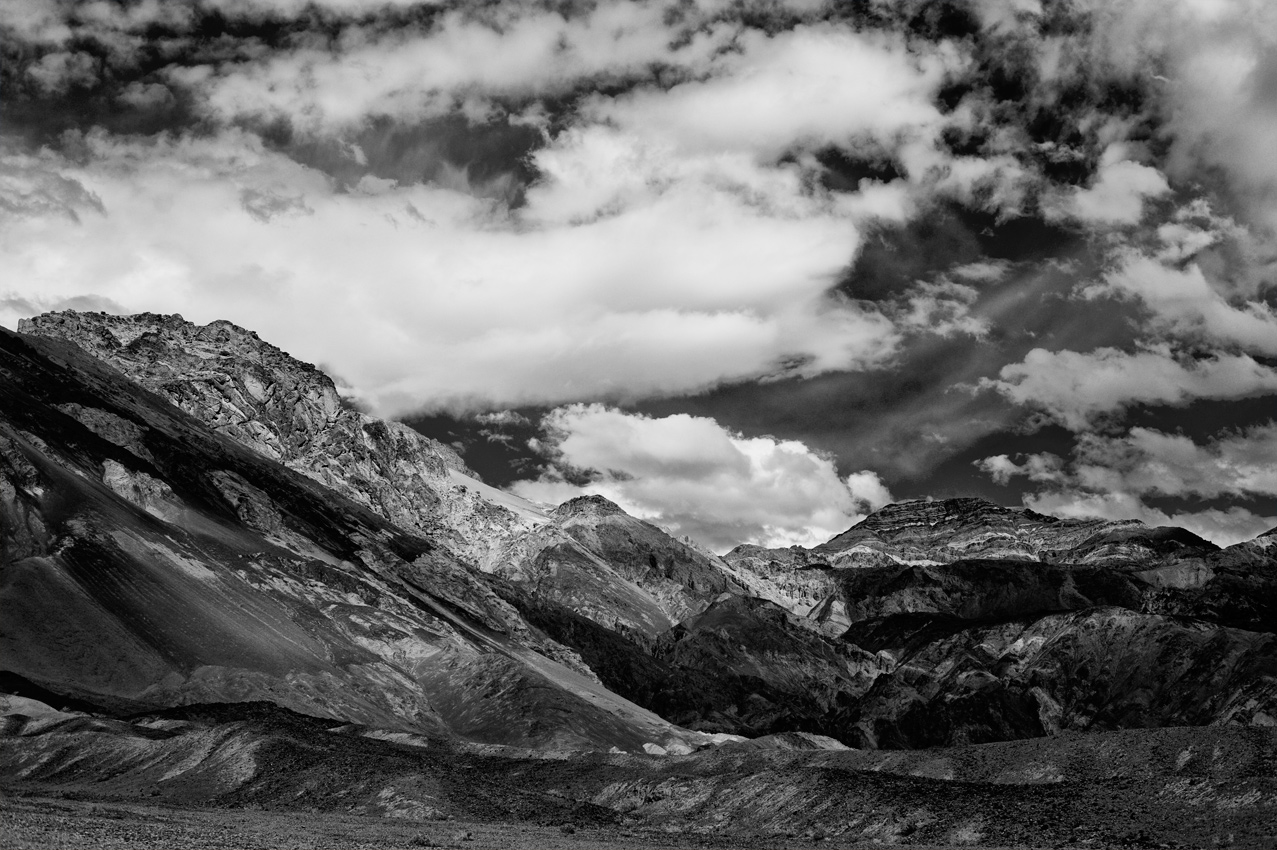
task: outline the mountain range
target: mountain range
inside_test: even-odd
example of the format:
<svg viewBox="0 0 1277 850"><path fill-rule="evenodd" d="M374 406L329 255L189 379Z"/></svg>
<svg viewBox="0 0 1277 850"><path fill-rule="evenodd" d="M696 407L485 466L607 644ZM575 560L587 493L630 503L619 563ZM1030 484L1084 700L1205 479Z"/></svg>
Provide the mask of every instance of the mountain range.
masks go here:
<svg viewBox="0 0 1277 850"><path fill-rule="evenodd" d="M452 447L361 412L325 373L226 321L199 326L175 316L61 312L22 321L17 333L0 329L0 674L14 714L49 712L121 722L194 707L265 704L370 734L407 736L434 745L545 755L616 751L663 757L759 744L902 751L1188 727L1277 727L1277 530L1223 549L1182 529L1100 520L1061 519L966 497L886 506L819 547L774 549L743 544L720 557L678 539L596 494L542 506L485 484ZM37 747L31 724L11 725L7 747ZM39 774L10 761L6 769L33 782Z"/></svg>

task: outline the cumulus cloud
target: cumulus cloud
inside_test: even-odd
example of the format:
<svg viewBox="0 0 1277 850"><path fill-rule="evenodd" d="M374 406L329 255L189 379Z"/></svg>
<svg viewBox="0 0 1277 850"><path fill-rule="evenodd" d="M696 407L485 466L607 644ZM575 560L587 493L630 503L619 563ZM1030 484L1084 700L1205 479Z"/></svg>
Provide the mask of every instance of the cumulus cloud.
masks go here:
<svg viewBox="0 0 1277 850"><path fill-rule="evenodd" d="M1093 185L1084 189L1076 189L1060 197L1052 211L1055 216L1072 217L1089 224L1112 225L1135 225L1142 219L1146 199L1159 197L1169 193L1170 187L1166 179L1156 168L1126 159L1125 145L1114 144L1107 149L1101 159Z"/></svg>
<svg viewBox="0 0 1277 850"><path fill-rule="evenodd" d="M1268 152L1277 148L1277 100L1273 96L1274 50L1277 46L1277 9L1263 0L1146 0L1117 4L1096 0L1078 0L1060 5L1059 16L1075 25L1046 37L1040 32L1038 11L991 0L980 4L986 25L1016 37L1035 52L1040 82L1057 88L1086 81L1116 82L1142 87L1157 105L1160 136L1172 147L1162 172L1171 179L1200 180L1209 171L1221 171L1246 214L1271 230L1277 225L1277 208L1272 203L1277 191L1277 165ZM1103 114L1085 116L1085 123L1100 126L1119 142L1137 122L1119 126ZM1154 188L1156 177L1129 170L1125 178L1145 180ZM1133 197L1128 194L1127 211L1134 213Z"/></svg>
<svg viewBox="0 0 1277 850"><path fill-rule="evenodd" d="M157 109L169 106L175 102L171 91L164 85L157 83L144 83L135 81L126 86L117 97L118 101L126 105L139 109Z"/></svg>
<svg viewBox="0 0 1277 850"><path fill-rule="evenodd" d="M1014 477L1023 476L1034 482L1059 482L1065 480L1064 463L1058 456L1048 453L1033 453L1028 456L1023 463L1017 463L1005 454L987 457L973 462L975 466L987 474L999 485L1007 485Z"/></svg>
<svg viewBox="0 0 1277 850"><path fill-rule="evenodd" d="M711 411L737 382L765 382L769 400L818 399L822 412L860 407L838 437L810 411L796 433L895 473L923 476L976 438L1005 428L1025 406L1069 427L1089 453L986 457L980 467L997 480L1034 486L1069 510L1145 511L1136 468L1154 465L1168 485L1253 495L1244 476L1223 474L1224 442L1190 451L1164 429L1086 443L1087 432L1119 433L1128 407L1174 419L1165 406L1277 393L1277 318L1270 293L1277 231L1277 12L1261 0L1066 0L1045 10L1037 0L980 0L967 5L983 29L958 39L937 34L931 3L875 3L868 14L819 3L628 2L454 5L404 0L220 0L80 3L10 0L0 6L9 92L19 123L0 164L0 321L84 297L118 310L180 311L198 322L229 317L306 359L330 364L383 415L425 408L481 409L701 393ZM837 520L807 520L738 457L799 468L783 439L754 446L722 427L695 432L705 446L730 447L705 474L735 475L743 491L782 506L772 531L755 512L734 532L715 514L703 525L715 539L797 540L814 528L831 532L886 493L871 473L841 481L812 454L816 480L850 494ZM674 499L676 472L649 469L600 436L596 481L650 516L693 516ZM604 414L562 413L564 444L585 453L569 436L603 429ZM1099 495L1104 472L1125 500ZM1054 281L1046 301L1029 268ZM215 43L200 34L230 21ZM568 475L535 486L571 488ZM1251 521L1221 512L1217 526ZM914 244L891 235L917 226ZM632 426L645 442L657 425Z"/></svg>
<svg viewBox="0 0 1277 850"><path fill-rule="evenodd" d="M1088 353L1033 348L1021 362L1002 367L998 379L982 379L981 387L994 389L1012 402L1042 410L1059 423L1076 432L1087 431L1104 417L1138 404L1182 405L1197 399L1237 399L1277 393L1277 371L1246 355L1219 354L1198 360L1175 356L1170 347L1162 344L1131 353L1112 348L1100 348Z"/></svg>
<svg viewBox="0 0 1277 850"><path fill-rule="evenodd" d="M550 435L545 447L555 466L539 480L518 482L511 489L527 498L553 503L590 492L605 495L635 515L722 552L744 541L772 546L821 543L863 518L864 514L892 501L891 493L874 472L861 471L841 479L831 460L815 453L801 442L767 437L747 438L720 426L714 419L680 414L655 419L595 404L566 406L549 413L543 423ZM586 474L589 483L571 483Z"/></svg>
<svg viewBox="0 0 1277 850"><path fill-rule="evenodd" d="M989 328L986 320L971 313L971 306L977 299L978 293L973 287L944 280L918 283L907 295L907 307L897 318L902 327L922 330L943 337L961 333L976 337L984 336Z"/></svg>
<svg viewBox="0 0 1277 850"><path fill-rule="evenodd" d="M321 174L268 149L251 134L230 130L218 136L138 142L92 133L84 142L87 161L19 158L16 167L31 185L80 186L105 214L80 217L80 225L64 230L39 213L11 219L0 252L18 292L65 296L93 290L134 310L177 311L201 322L226 317L251 327L301 357L333 363L385 414L426 407L559 402L685 392L788 368L798 375L877 364L892 356L901 334L891 319L872 307L825 294L834 275L855 256L857 229L835 202L802 195L801 185L782 174L756 196L730 181L730 168L712 178L681 180L586 222L566 221L534 192L521 212L462 193L424 185L386 187L377 193L341 193Z"/></svg>

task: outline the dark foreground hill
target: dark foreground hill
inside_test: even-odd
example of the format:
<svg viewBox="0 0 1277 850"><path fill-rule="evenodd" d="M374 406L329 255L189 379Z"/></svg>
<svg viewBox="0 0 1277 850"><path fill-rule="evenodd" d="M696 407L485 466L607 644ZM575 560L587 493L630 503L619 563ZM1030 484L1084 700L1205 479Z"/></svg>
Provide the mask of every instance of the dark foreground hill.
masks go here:
<svg viewBox="0 0 1277 850"><path fill-rule="evenodd" d="M29 715L12 715L5 721L0 759L5 795L0 812L11 840L54 834L55 825L105 846L125 835L127 846L175 846L192 807L245 812L209 825L225 846L330 846L356 816L379 816L339 842L344 846L587 846L852 847L856 846L1129 847L1277 847L1277 730L1236 727L1126 731L904 753L785 748L795 741L762 739L680 757L598 754L565 760L489 752L300 715L265 704L192 706L116 720L61 714L28 703ZM302 823L289 813L308 813Z"/></svg>

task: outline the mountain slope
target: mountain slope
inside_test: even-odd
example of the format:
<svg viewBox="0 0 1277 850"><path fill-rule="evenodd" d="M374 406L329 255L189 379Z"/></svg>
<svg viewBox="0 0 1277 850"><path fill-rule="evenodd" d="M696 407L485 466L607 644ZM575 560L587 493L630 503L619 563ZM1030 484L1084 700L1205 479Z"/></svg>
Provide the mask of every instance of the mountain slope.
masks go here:
<svg viewBox="0 0 1277 850"><path fill-rule="evenodd" d="M0 625L0 666L42 687L114 710L195 702L267 699L308 713L439 735L459 732L498 744L635 749L648 742L677 747L703 740L606 691L574 654L545 637L444 548L216 433L69 344L0 331Z"/></svg>

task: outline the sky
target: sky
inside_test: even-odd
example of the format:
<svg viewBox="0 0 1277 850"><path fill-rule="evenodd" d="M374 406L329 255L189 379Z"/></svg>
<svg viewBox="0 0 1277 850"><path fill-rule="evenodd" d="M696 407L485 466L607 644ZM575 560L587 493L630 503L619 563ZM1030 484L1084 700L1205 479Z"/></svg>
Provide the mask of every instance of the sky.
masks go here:
<svg viewBox="0 0 1277 850"><path fill-rule="evenodd" d="M547 504L592 491L719 552L739 543L814 545L894 500L969 495L1061 516L1094 516L1182 526L1224 546L1277 526L1277 7L1265 0L728 2L418 2L407 0L196 0L191 2L4 0L0 15L0 325L51 309L178 313L199 324L227 318L328 372L355 403L456 445L488 481Z"/></svg>

